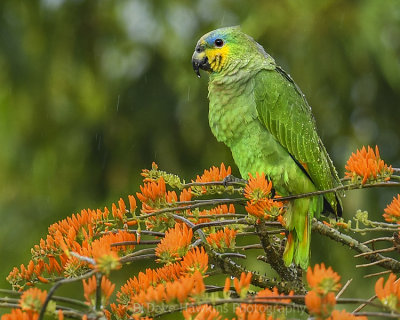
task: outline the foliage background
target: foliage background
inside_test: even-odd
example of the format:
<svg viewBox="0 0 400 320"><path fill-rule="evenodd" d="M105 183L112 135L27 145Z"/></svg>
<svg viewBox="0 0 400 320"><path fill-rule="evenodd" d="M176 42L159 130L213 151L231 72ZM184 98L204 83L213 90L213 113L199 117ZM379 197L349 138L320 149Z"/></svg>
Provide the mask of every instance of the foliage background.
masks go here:
<svg viewBox="0 0 400 320"><path fill-rule="evenodd" d="M345 164L352 151L365 144L379 145L383 159L396 167L400 166L399 102L400 98L400 3L396 0L345 1L287 0L283 1L143 0L96 1L82 0L35 0L27 1L1 0L0 5L0 199L0 286L9 288L4 279L13 265L28 262L29 248L45 234L49 224L87 207L94 208L104 206L138 190L141 169L156 161L161 168L189 179L211 166L224 162L234 167L230 153L224 145L217 143L209 130L207 116L207 76L197 79L191 67L191 56L197 39L204 33L218 27L240 24L245 32L251 35L289 72L306 95L313 109L321 136L341 175ZM350 219L358 208L368 210L377 220L396 191L363 190L349 193L345 202L345 218ZM324 261L341 274L354 267L351 253L337 249L331 241L314 237L312 261ZM349 289L361 293L364 287Z"/></svg>

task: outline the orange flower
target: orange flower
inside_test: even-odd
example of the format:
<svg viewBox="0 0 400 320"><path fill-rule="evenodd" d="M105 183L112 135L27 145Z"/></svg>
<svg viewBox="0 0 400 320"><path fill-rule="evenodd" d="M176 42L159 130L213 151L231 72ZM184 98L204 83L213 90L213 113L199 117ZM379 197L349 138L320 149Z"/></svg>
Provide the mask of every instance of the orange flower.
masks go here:
<svg viewBox="0 0 400 320"><path fill-rule="evenodd" d="M132 213L134 213L137 207L137 205L135 197L132 195L128 195L129 205L130 203L130 210L128 210Z"/></svg>
<svg viewBox="0 0 400 320"><path fill-rule="evenodd" d="M192 229L187 227L187 225L185 224L176 223L175 228L171 228L166 231L165 236L157 246L155 252L159 262L168 263L172 263L176 261L181 259L186 253L191 242L193 235Z"/></svg>
<svg viewBox="0 0 400 320"><path fill-rule="evenodd" d="M193 275L182 277L174 281L170 282L161 283L154 287L150 286L147 290L142 290L131 297L131 304L138 303L147 308L151 303L164 303L177 302L182 303L186 301L191 297L201 295L205 292L205 287L202 276L197 270Z"/></svg>
<svg viewBox="0 0 400 320"><path fill-rule="evenodd" d="M310 287L318 293L321 294L325 294L329 292L336 292L341 286L340 282L340 277L337 273L333 271L330 266L327 270L323 262L321 265L316 264L313 271L310 266L307 271L307 281Z"/></svg>
<svg viewBox="0 0 400 320"><path fill-rule="evenodd" d="M279 221L279 218L282 212L283 207L283 203L281 202L274 201L271 199L265 199L264 201L260 201L256 203L250 204L252 203L248 201L246 206L245 208L248 213L260 219L266 220L275 219Z"/></svg>
<svg viewBox="0 0 400 320"><path fill-rule="evenodd" d="M168 281L173 281L178 279L183 273L182 267L180 263L173 264L167 265L161 268L154 269L146 269L145 272L139 272L138 276L128 279L127 283L121 287L120 291L117 294L117 300L119 303L127 305L131 301L131 296L137 294L141 291L145 291L151 286L155 286L160 283Z"/></svg>
<svg viewBox="0 0 400 320"><path fill-rule="evenodd" d="M345 173L345 177L349 178L356 183L361 181L361 184L368 182L388 181L393 171L392 167L387 165L381 158L380 160L379 150L377 146L375 148L375 152L369 145L367 150L364 146L361 150L357 150L356 154L353 153L347 162L345 168L347 171Z"/></svg>
<svg viewBox="0 0 400 320"><path fill-rule="evenodd" d="M140 186L141 193L136 193L137 197L142 203L142 211L148 213L155 211L155 209L159 207L161 202L165 200L166 190L166 186L164 178L160 177L159 181L155 181L145 182L144 186Z"/></svg>
<svg viewBox="0 0 400 320"><path fill-rule="evenodd" d="M19 304L22 310L37 313L39 313L43 304L46 299L47 295L47 291L43 291L37 288L30 288L23 293L19 301Z"/></svg>
<svg viewBox="0 0 400 320"><path fill-rule="evenodd" d="M400 223L400 194L398 194L397 197L393 197L393 199L391 203L385 208L383 216L386 221L392 223Z"/></svg>
<svg viewBox="0 0 400 320"><path fill-rule="evenodd" d="M228 293L230 290L231 285L231 281L230 277L227 277L225 280L224 290L223 291L224 293Z"/></svg>
<svg viewBox="0 0 400 320"><path fill-rule="evenodd" d="M41 275L45 267L45 263L40 260L35 264L31 259L26 268L22 263L19 269L15 267L13 269L7 277L6 280L11 283L12 287L18 290L22 290L26 285L30 285L35 282L39 281L44 282L48 282L47 280L41 277Z"/></svg>
<svg viewBox="0 0 400 320"><path fill-rule="evenodd" d="M233 204L229 204L229 206L225 204L223 204L210 209L203 210L198 213L199 217L195 217L190 219L196 224L209 222L212 220L206 217L208 216L214 215L235 214L235 208Z"/></svg>
<svg viewBox="0 0 400 320"><path fill-rule="evenodd" d="M336 300L334 292L329 292L324 295L319 294L315 291L309 291L305 297L305 303L308 310L310 314L318 319L325 319L329 317L336 304Z"/></svg>
<svg viewBox="0 0 400 320"><path fill-rule="evenodd" d="M369 319L365 316L357 316L347 312L344 310L338 311L340 310L334 310L331 315L331 317L327 320L367 320Z"/></svg>
<svg viewBox="0 0 400 320"><path fill-rule="evenodd" d="M95 306L96 302L96 298L97 282L96 276L93 275L93 276L86 281L82 279L84 291L84 296L86 300L88 305L93 306ZM101 304L104 306L108 305L109 299L111 295L115 288L115 284L111 283L111 281L105 277L103 276L101 280L101 293L102 291Z"/></svg>
<svg viewBox="0 0 400 320"><path fill-rule="evenodd" d="M214 233L209 234L206 239L209 245L210 244L213 248L218 249L233 249L235 246L235 239L237 232L236 230L226 227L222 230L220 230Z"/></svg>
<svg viewBox="0 0 400 320"><path fill-rule="evenodd" d="M191 188L187 188L189 189L183 189L180 194L179 201L183 202L184 201L191 201L192 199L193 194L192 193Z"/></svg>
<svg viewBox="0 0 400 320"><path fill-rule="evenodd" d="M256 177L253 177L251 173L249 173L249 179L244 190L244 196L252 202L250 203L255 203L259 201L263 201L270 198L272 187L272 182L267 180L264 173L258 174L260 173L256 172Z"/></svg>
<svg viewBox="0 0 400 320"><path fill-rule="evenodd" d="M196 247L191 250L184 256L182 261L181 262L182 270L184 274L192 274L196 271L200 272L203 276L205 274L208 268L208 256L203 247L199 248L200 247Z"/></svg>
<svg viewBox="0 0 400 320"><path fill-rule="evenodd" d="M212 306L208 305L203 305L199 306L191 307L187 309L182 311L185 320L220 320L222 317L218 311Z"/></svg>
<svg viewBox="0 0 400 320"><path fill-rule="evenodd" d="M245 272L242 272L239 280L236 278L234 278L234 287L238 295L242 298L246 297L248 291L250 286L250 283L252 275L250 271L246 274Z"/></svg>
<svg viewBox="0 0 400 320"><path fill-rule="evenodd" d="M110 304L111 311L114 316L118 319L127 319L128 317L127 311L127 307L124 305L118 304L117 306L115 303L111 303L113 304Z"/></svg>
<svg viewBox="0 0 400 320"><path fill-rule="evenodd" d="M235 309L235 313L237 317L237 320L274 320L273 316L271 315L267 317L265 313L261 311L256 308L254 308L254 305L250 304L242 304Z"/></svg>
<svg viewBox="0 0 400 320"><path fill-rule="evenodd" d="M37 320L39 316L39 314L37 313L28 312L24 312L20 309L12 309L10 314L4 314L1 316L1 320Z"/></svg>
<svg viewBox="0 0 400 320"><path fill-rule="evenodd" d="M270 298L272 299L267 299L267 297L278 296L285 296L285 294L280 294L277 288L275 287L271 290L267 288L258 292L256 296L256 297L260 297L264 298L260 301L270 301L275 302L290 303L291 301L292 300L288 297L288 299L276 299ZM294 295L293 291L290 291L288 296L292 296ZM279 306L275 306L273 307L278 307L279 309Z"/></svg>
<svg viewBox="0 0 400 320"><path fill-rule="evenodd" d="M400 281L395 279L397 278L392 272L384 285L384 278L382 277L376 282L375 287L375 291L377 296L383 305L391 309L391 310L399 312L400 310Z"/></svg>
<svg viewBox="0 0 400 320"><path fill-rule="evenodd" d="M247 204L245 208L248 213L258 218L263 219L270 219L273 217L277 217L281 212L284 205L280 202L274 201L270 198L271 194L272 186L272 182L266 180L264 172L260 175L257 171L255 178L249 172L249 179L244 191L244 196L248 199Z"/></svg>
<svg viewBox="0 0 400 320"><path fill-rule="evenodd" d="M203 182L201 183L208 182L223 181L223 179L230 175L231 175L231 167L225 168L225 167L224 163L221 163L220 168L213 166L208 170L204 170L204 171L203 175L199 176L199 174L196 179L196 182Z"/></svg>

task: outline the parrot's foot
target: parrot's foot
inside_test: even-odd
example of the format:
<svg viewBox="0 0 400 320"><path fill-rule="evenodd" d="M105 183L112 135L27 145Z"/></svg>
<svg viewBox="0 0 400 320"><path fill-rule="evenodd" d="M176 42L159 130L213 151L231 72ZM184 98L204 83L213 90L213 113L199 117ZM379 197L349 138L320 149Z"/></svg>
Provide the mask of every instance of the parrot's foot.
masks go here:
<svg viewBox="0 0 400 320"><path fill-rule="evenodd" d="M232 175L229 175L225 177L222 182L223 182L224 187L226 187L230 184L232 183L235 184L246 184L247 182L247 181L241 178L238 178Z"/></svg>

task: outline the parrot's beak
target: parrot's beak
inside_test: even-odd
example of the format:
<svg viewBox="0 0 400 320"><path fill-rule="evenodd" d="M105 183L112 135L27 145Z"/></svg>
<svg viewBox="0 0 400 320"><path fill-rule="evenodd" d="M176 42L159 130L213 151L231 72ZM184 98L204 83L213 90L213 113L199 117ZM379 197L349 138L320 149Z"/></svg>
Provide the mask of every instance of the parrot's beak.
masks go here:
<svg viewBox="0 0 400 320"><path fill-rule="evenodd" d="M200 78L200 74L199 69L204 69L202 70L210 71L212 70L207 57L204 50L204 47L199 44L198 43L193 54L192 58L192 62L193 68L198 77Z"/></svg>

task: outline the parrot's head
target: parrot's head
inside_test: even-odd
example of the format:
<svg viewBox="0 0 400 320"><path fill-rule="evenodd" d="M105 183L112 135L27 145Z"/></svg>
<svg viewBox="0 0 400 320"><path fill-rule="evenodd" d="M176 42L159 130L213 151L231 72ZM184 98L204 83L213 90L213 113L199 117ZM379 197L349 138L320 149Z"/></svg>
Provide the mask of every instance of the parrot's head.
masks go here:
<svg viewBox="0 0 400 320"><path fill-rule="evenodd" d="M199 68L205 70L211 73L218 73L223 72L231 67L235 67L241 64L246 64L246 61L257 56L266 57L267 55L262 47L253 39L241 31L239 26L232 27L229 27L217 29L202 36L197 43L195 50L192 57L192 62L193 68L199 78L200 76Z"/></svg>

